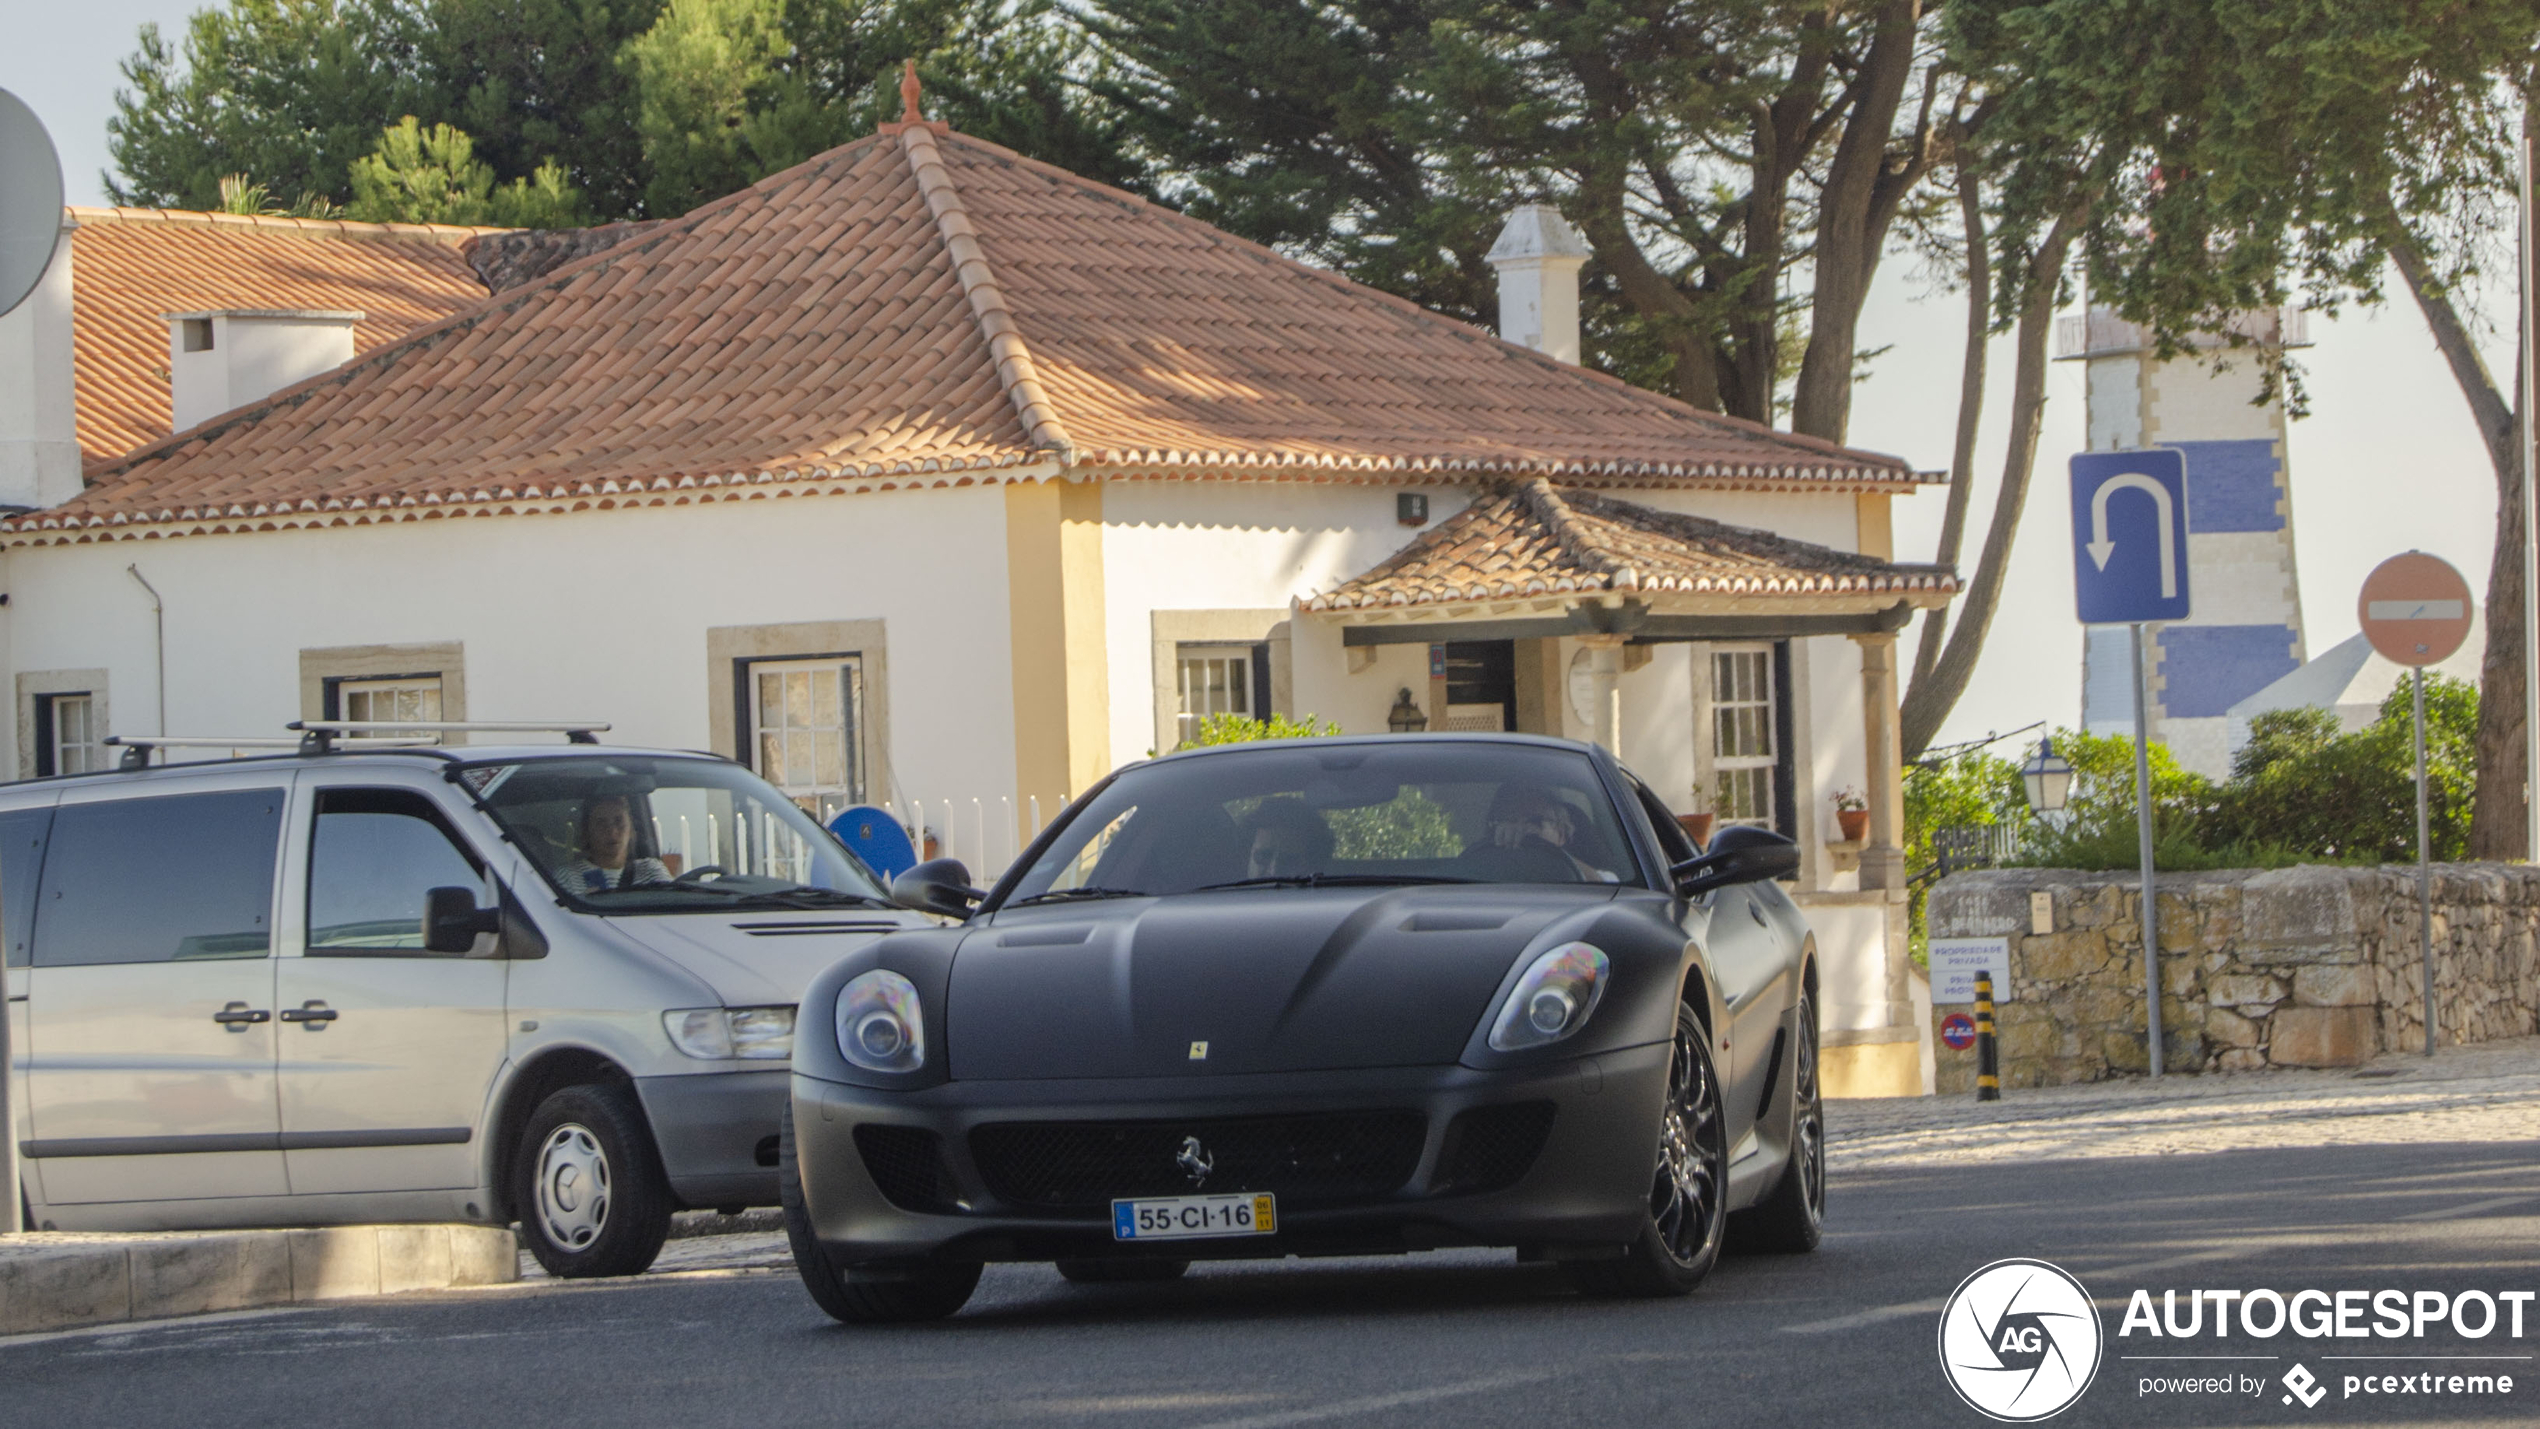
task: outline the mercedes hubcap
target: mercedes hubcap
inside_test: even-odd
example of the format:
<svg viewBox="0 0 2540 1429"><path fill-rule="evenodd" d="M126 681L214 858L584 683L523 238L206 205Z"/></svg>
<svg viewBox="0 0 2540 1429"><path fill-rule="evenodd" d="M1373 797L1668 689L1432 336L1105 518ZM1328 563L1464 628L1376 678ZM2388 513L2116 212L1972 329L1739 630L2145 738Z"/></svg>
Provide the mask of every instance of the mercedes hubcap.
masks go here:
<svg viewBox="0 0 2540 1429"><path fill-rule="evenodd" d="M1693 1265L1705 1255L1721 1228L1724 1129L1720 1113L1719 1092L1702 1045L1696 1040L1704 1035L1699 1025L1678 1031L1672 1060L1668 1101L1660 1126L1657 1170L1652 1189L1651 1208L1663 1244L1678 1263Z"/></svg>
<svg viewBox="0 0 2540 1429"><path fill-rule="evenodd" d="M538 1158L537 1196L539 1217L549 1241L561 1248L574 1251L586 1250L603 1233L610 1207L610 1171L604 1151L591 1132L576 1123L557 1127L544 1142Z"/></svg>

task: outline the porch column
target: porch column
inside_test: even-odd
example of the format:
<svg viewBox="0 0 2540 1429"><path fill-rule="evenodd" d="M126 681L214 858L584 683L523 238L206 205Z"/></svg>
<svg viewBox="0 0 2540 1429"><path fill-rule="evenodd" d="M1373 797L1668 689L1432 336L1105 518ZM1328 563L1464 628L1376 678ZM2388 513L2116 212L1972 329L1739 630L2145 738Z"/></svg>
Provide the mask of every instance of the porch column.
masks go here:
<svg viewBox="0 0 2540 1429"><path fill-rule="evenodd" d="M1853 636L1862 648L1862 664L1869 823L1867 842L1860 855L1859 879L1862 889L1902 889L1908 883L1902 846L1902 761L1895 659L1895 634L1885 632Z"/></svg>
<svg viewBox="0 0 2540 1429"><path fill-rule="evenodd" d="M1577 637L1589 652L1594 718L1591 731L1595 740L1617 758L1621 757L1621 738L1622 726L1619 691L1622 652L1629 639L1627 635L1598 633Z"/></svg>

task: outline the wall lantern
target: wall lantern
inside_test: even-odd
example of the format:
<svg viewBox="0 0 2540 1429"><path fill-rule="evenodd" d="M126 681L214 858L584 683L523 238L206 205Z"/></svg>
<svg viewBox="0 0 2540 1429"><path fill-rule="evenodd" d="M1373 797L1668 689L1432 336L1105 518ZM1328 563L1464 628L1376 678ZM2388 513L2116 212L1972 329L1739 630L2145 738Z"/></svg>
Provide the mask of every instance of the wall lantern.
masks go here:
<svg viewBox="0 0 2540 1429"><path fill-rule="evenodd" d="M2047 813L2061 810L2066 806L2074 771L2069 762L2053 751L2050 738L2043 738L2037 753L2020 769L2029 805L2034 812Z"/></svg>
<svg viewBox="0 0 2540 1429"><path fill-rule="evenodd" d="M1411 692L1406 687L1401 690L1388 715L1388 725L1393 732L1400 733L1418 732L1424 730L1428 722L1427 716L1412 700Z"/></svg>

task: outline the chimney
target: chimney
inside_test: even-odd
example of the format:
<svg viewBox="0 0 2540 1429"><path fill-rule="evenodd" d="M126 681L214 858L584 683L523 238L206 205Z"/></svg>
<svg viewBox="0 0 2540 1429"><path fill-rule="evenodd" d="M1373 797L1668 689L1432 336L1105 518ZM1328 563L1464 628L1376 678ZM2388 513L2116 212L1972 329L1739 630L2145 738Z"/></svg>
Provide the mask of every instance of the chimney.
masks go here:
<svg viewBox="0 0 2540 1429"><path fill-rule="evenodd" d="M1554 206L1531 202L1515 208L1486 258L1499 274L1500 335L1508 341L1546 353L1560 361L1575 364L1580 360L1578 274L1591 250Z"/></svg>
<svg viewBox="0 0 2540 1429"><path fill-rule="evenodd" d="M173 430L179 432L347 362L355 355L354 326L366 316L360 311L231 309L169 314Z"/></svg>
<svg viewBox="0 0 2540 1429"><path fill-rule="evenodd" d="M23 509L53 506L82 490L82 457L77 441L74 377L73 295L73 221L64 213L63 235L43 276L21 305L0 318L0 507Z"/></svg>

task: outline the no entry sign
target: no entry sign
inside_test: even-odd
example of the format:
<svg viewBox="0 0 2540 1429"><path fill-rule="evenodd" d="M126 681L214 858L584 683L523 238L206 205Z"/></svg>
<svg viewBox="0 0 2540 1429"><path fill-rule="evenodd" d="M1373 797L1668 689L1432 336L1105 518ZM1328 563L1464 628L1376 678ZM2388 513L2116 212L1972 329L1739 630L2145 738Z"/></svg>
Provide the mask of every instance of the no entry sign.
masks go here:
<svg viewBox="0 0 2540 1429"><path fill-rule="evenodd" d="M2462 575L2439 557L2413 551L2387 559L2368 576L2359 595L2358 613L2363 632L2376 651L2402 666L2423 667L2439 663L2460 649L2471 629L2472 594Z"/></svg>
<svg viewBox="0 0 2540 1429"><path fill-rule="evenodd" d="M1964 1050L1974 1045L1976 1037L1976 1027L1972 1018L1964 1014L1951 1014L1942 1022L1941 1035L1943 1042L1952 1049Z"/></svg>

